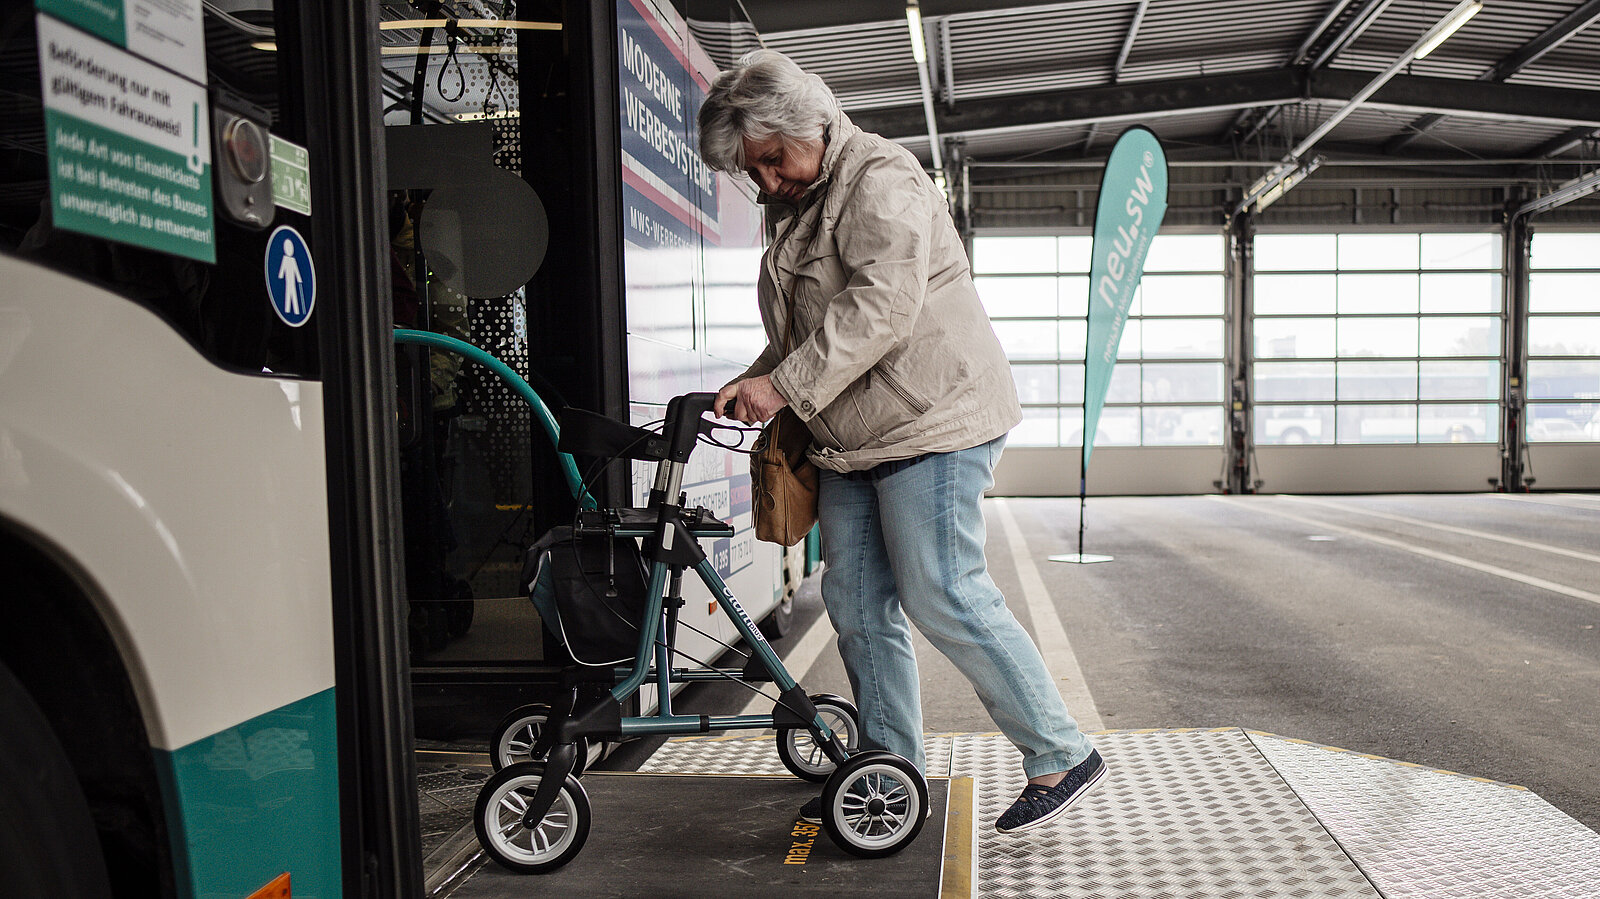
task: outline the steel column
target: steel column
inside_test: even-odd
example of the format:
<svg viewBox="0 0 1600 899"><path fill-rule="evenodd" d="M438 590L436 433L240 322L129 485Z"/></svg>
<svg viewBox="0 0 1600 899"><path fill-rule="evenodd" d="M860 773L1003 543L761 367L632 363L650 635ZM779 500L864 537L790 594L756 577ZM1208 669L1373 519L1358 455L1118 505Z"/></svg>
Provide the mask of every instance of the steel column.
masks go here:
<svg viewBox="0 0 1600 899"><path fill-rule="evenodd" d="M1253 493L1261 485L1253 470L1253 401L1251 388L1253 347L1253 246L1255 223L1252 214L1245 212L1231 217L1227 231L1228 255L1226 277L1228 287L1224 354L1227 379L1226 412L1227 431L1224 441L1224 475L1214 484L1225 493Z"/></svg>
<svg viewBox="0 0 1600 899"><path fill-rule="evenodd" d="M1497 486L1500 491L1524 492L1533 481L1526 476L1527 457L1526 424L1524 416L1527 360L1526 339L1528 313L1530 240L1529 217L1511 212L1503 232L1503 326L1501 437L1502 471ZM1514 209L1515 199L1507 205Z"/></svg>

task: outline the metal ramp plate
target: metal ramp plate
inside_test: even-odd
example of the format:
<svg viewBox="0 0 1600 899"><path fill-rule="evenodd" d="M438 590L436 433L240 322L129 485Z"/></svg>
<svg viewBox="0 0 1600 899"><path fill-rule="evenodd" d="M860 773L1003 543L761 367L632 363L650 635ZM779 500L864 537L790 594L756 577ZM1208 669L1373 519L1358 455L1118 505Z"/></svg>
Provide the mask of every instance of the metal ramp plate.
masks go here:
<svg viewBox="0 0 1600 899"><path fill-rule="evenodd" d="M489 862L449 893L451 899L510 899L534 895L588 897L684 896L749 896L763 892L786 897L838 897L864 894L902 899L971 894L970 863L963 881L959 864L950 865L946 829L947 799L953 811L960 811L962 787L968 791L966 815L951 815L948 835L952 842L971 835L970 782L929 779L929 795L933 813L914 842L894 856L871 860L857 859L835 846L820 826L797 821L796 812L819 788L792 776L698 776L592 772L581 778L593 807L592 831L581 853L565 867L543 875L517 875Z"/></svg>
<svg viewBox="0 0 1600 899"><path fill-rule="evenodd" d="M1535 897L1600 899L1600 836L1525 788L1253 732L1252 741L1387 898L1428 896L1432 899L1467 899L1471 897Z"/></svg>
<svg viewBox="0 0 1600 899"><path fill-rule="evenodd" d="M1057 896L1090 899L1229 897L1382 897L1386 899L1461 897L1600 899L1600 836L1523 789L1234 728L1102 732L1093 737L1111 769L1106 782L1057 823L1011 837L993 831L992 822L1022 788L1019 755L1000 734L937 734L927 737L929 776L973 777L978 783L978 896L991 897ZM642 770L709 773L783 773L771 736L683 738L666 743Z"/></svg>

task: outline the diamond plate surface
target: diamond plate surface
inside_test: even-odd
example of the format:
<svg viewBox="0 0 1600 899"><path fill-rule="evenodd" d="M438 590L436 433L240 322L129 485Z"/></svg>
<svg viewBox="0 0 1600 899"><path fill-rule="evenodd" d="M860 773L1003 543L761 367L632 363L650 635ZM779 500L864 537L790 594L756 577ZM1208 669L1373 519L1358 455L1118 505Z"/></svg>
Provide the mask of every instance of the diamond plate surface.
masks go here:
<svg viewBox="0 0 1600 899"><path fill-rule="evenodd" d="M985 897L1077 897L1081 899L1195 899L1199 897L1302 897L1324 899L1380 896L1240 730L1101 733L1092 738L1110 768L1107 777L1090 795L1056 822L1017 835L1001 835L992 824L1021 790L1024 780L1017 751L999 734L959 735L954 738L951 775L977 777L979 792L979 895Z"/></svg>
<svg viewBox="0 0 1600 899"><path fill-rule="evenodd" d="M716 736L669 739L637 770L641 773L675 774L789 775L777 753L775 735L769 734L751 737ZM925 734L924 750L927 760L928 776L946 776L950 773L951 735Z"/></svg>
<svg viewBox="0 0 1600 899"><path fill-rule="evenodd" d="M1498 897L1505 899L1597 899L1600 895L1600 836L1528 790L1263 734L1252 734L1254 743L1387 897L1443 899Z"/></svg>
<svg viewBox="0 0 1600 899"><path fill-rule="evenodd" d="M488 769L465 767L453 764L437 765L418 765L417 781L420 829L422 852L426 856L442 845L466 823L469 827L473 808L482 785L492 772Z"/></svg>

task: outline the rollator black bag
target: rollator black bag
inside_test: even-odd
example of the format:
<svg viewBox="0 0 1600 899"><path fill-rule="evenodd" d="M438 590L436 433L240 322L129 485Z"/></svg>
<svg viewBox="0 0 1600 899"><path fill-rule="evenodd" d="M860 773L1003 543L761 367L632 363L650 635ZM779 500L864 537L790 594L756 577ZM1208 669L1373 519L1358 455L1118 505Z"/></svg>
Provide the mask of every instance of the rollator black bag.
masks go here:
<svg viewBox="0 0 1600 899"><path fill-rule="evenodd" d="M574 535L572 527L560 526L553 528L528 549L522 580L549 630L580 665L599 666L631 663L635 656L646 600L646 567L636 540L599 534Z"/></svg>

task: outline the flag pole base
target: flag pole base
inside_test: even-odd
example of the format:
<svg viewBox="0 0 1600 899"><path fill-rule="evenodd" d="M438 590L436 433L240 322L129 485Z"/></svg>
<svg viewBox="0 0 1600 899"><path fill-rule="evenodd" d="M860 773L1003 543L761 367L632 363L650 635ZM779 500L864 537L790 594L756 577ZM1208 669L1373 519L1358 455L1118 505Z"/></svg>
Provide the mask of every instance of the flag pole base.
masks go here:
<svg viewBox="0 0 1600 899"><path fill-rule="evenodd" d="M1112 561L1114 557L1107 555L1073 553L1048 556L1049 561L1083 564L1095 563Z"/></svg>

